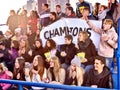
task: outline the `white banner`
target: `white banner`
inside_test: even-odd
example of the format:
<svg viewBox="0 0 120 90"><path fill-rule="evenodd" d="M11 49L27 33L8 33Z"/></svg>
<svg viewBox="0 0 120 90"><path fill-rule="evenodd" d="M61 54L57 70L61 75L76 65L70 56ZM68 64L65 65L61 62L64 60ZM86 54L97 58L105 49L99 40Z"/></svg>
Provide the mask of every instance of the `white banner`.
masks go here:
<svg viewBox="0 0 120 90"><path fill-rule="evenodd" d="M46 39L51 38L57 43L57 45L65 44L64 43L64 36L68 34L72 35L73 37L73 41L76 45L77 42L78 34L80 31L87 31L89 33L90 37L93 41L93 42L95 45L97 49L98 47L100 37L99 34L96 33L92 30L91 29L86 22L86 21L76 18L65 18L61 19L52 24L48 26L43 29L42 30L40 34L40 37L42 40L44 46L46 42ZM91 20L96 26L101 28L101 22L99 21Z"/></svg>

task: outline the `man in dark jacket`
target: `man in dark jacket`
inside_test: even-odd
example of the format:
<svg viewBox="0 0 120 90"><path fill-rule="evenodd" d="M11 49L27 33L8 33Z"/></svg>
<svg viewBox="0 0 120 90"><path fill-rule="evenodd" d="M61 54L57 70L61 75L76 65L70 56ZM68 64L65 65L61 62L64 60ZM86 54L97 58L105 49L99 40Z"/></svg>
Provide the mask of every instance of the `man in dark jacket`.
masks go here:
<svg viewBox="0 0 120 90"><path fill-rule="evenodd" d="M70 63L72 59L73 59L76 54L76 51L75 44L72 43L73 39L71 35L66 35L65 38L65 44L61 46L60 47L60 56L61 54L60 58L61 56L62 67L66 69L70 66Z"/></svg>
<svg viewBox="0 0 120 90"><path fill-rule="evenodd" d="M94 69L91 69L86 75L85 73L84 84L82 85L87 86L99 88L113 88L113 82L111 74L109 68L105 66L105 58L101 56L96 56L95 62L94 65Z"/></svg>
<svg viewBox="0 0 120 90"><path fill-rule="evenodd" d="M90 3L83 0L79 0L79 2L75 4L77 5L76 12L77 17L80 17L78 18L82 17L82 13L84 8L86 7L89 8L89 11L92 12L91 9L92 11L92 7Z"/></svg>
<svg viewBox="0 0 120 90"><path fill-rule="evenodd" d="M49 24L50 18L49 20L50 12L50 11L48 7L48 4L42 4L42 10L44 11L41 11L40 16L40 25L43 27L47 26Z"/></svg>

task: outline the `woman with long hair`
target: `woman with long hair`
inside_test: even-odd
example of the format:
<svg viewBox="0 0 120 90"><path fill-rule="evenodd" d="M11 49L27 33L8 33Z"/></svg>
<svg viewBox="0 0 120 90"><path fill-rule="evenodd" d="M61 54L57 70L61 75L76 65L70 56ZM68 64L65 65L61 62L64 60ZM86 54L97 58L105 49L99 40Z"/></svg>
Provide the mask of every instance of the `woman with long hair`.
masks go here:
<svg viewBox="0 0 120 90"><path fill-rule="evenodd" d="M97 54L95 46L91 39L89 38L89 34L85 31L81 31L78 36L77 50L77 54L81 59L81 65L85 70L87 73L92 67L93 69L94 59Z"/></svg>
<svg viewBox="0 0 120 90"><path fill-rule="evenodd" d="M23 80L24 82L25 78L24 70L25 66L25 59L22 57L17 57L15 61L15 64L13 74L13 79L16 80Z"/></svg>
<svg viewBox="0 0 120 90"><path fill-rule="evenodd" d="M55 56L60 57L60 53L57 49L57 46L55 41L51 39L47 39L44 49L44 54L46 55L46 53L50 53L50 57L51 57ZM45 60L46 65L45 63L47 69L48 67L49 69L49 62L50 60L46 57L46 62Z"/></svg>
<svg viewBox="0 0 120 90"><path fill-rule="evenodd" d="M71 64L69 70L67 70L66 78L65 83L65 84L69 85L73 85L80 86L83 84L84 73L84 69L80 67L80 62L81 64L80 59L80 58L76 56L72 59Z"/></svg>
<svg viewBox="0 0 120 90"><path fill-rule="evenodd" d="M42 56L43 60L45 60L45 58L43 49L42 40L41 39L37 39L36 41L35 39L34 47L31 51L31 52L28 53L32 56L33 59L36 55L38 55Z"/></svg>
<svg viewBox="0 0 120 90"><path fill-rule="evenodd" d="M48 77L49 83L58 84L64 84L65 80L66 72L65 71L61 66L61 64L58 57L54 56L55 57L51 57L50 63L50 67L48 69Z"/></svg>
<svg viewBox="0 0 120 90"><path fill-rule="evenodd" d="M19 56L23 56L21 57L25 58L26 61L24 62L28 62L31 63L32 61L32 60L29 54L28 53L28 52L30 49L28 42L28 40L26 39L21 39L20 42L19 51L18 52Z"/></svg>
<svg viewBox="0 0 120 90"><path fill-rule="evenodd" d="M13 80L18 80L25 81L25 59L22 57L17 57L15 61L14 69L13 74ZM10 89L11 90L18 90L18 86L14 84ZM22 90L28 90L28 87L23 87L24 89Z"/></svg>
<svg viewBox="0 0 120 90"><path fill-rule="evenodd" d="M47 78L47 72L45 67L44 66L44 61L40 55L36 55L34 58L32 67L29 71L28 67L25 71L25 77L26 81L39 82L37 83L42 82L46 82ZM44 88L38 87L31 87L34 89L42 89Z"/></svg>

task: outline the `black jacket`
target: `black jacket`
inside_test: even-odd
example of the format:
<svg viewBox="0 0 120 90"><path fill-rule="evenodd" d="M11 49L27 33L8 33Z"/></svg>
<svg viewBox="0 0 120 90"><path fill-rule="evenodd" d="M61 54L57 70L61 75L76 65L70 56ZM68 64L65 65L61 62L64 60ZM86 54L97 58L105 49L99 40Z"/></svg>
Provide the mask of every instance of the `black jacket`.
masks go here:
<svg viewBox="0 0 120 90"><path fill-rule="evenodd" d="M98 74L97 71L96 71L93 69L90 70L88 74L85 74L84 83L83 85L86 86L97 85L98 88L113 88L113 82L111 74L109 68L105 66L103 69L102 73Z"/></svg>
<svg viewBox="0 0 120 90"><path fill-rule="evenodd" d="M63 57L61 56L62 63L66 63L66 64L70 65L71 61L74 57L76 55L76 51L75 44L71 43L70 45L63 44L65 45L60 46L60 52L63 51L65 51L67 54L67 56Z"/></svg>

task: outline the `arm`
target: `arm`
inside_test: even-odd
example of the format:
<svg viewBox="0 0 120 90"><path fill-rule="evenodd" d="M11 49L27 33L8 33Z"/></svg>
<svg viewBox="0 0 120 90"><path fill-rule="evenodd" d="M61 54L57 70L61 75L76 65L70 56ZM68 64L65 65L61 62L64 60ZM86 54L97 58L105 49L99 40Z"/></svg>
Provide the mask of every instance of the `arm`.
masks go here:
<svg viewBox="0 0 120 90"><path fill-rule="evenodd" d="M115 23L117 23L119 18L120 18L120 4L118 2L117 11L117 15L115 21Z"/></svg>
<svg viewBox="0 0 120 90"><path fill-rule="evenodd" d="M59 82L62 84L64 84L66 75L66 72L65 71L62 67L59 72Z"/></svg>
<svg viewBox="0 0 120 90"><path fill-rule="evenodd" d="M3 90L7 90L11 85L12 84L3 84L1 85Z"/></svg>
<svg viewBox="0 0 120 90"><path fill-rule="evenodd" d="M36 74L35 77L37 82L41 82L41 79L39 74Z"/></svg>
<svg viewBox="0 0 120 90"><path fill-rule="evenodd" d="M87 20L86 21L90 28L93 28L91 29L99 34L101 34L101 29L95 26L91 21Z"/></svg>
<svg viewBox="0 0 120 90"><path fill-rule="evenodd" d="M113 35L113 37L107 40L107 42L111 47L116 48L117 48L117 44L118 36L116 32L115 32L111 35Z"/></svg>
<svg viewBox="0 0 120 90"><path fill-rule="evenodd" d="M88 58L87 59L90 63L94 63L95 56L97 55L96 47L95 46L93 42L90 46L90 48L91 56Z"/></svg>
<svg viewBox="0 0 120 90"><path fill-rule="evenodd" d="M113 80L111 75L109 75L109 88L112 89L113 89Z"/></svg>
<svg viewBox="0 0 120 90"><path fill-rule="evenodd" d="M29 82L31 82L30 76L25 76L25 80Z"/></svg>

